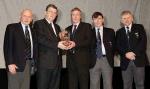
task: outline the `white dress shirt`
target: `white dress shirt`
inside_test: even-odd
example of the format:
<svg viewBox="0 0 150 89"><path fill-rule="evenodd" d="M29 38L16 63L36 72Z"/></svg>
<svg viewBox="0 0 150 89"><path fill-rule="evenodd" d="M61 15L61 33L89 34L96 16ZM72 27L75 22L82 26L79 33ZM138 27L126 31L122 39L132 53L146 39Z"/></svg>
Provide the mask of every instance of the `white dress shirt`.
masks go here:
<svg viewBox="0 0 150 89"><path fill-rule="evenodd" d="M48 23L52 25L52 28L55 35L57 36L56 30L54 26L54 23L49 21L46 19Z"/></svg>
<svg viewBox="0 0 150 89"><path fill-rule="evenodd" d="M132 24L129 25L129 26L125 26L126 34L127 32L127 30L129 30L130 33L131 31ZM126 28L128 27L129 29Z"/></svg>
<svg viewBox="0 0 150 89"><path fill-rule="evenodd" d="M102 51L102 55L106 55L106 52L103 41L103 26L99 27L101 28L95 27L95 31L96 33L99 28L100 35L101 37L101 41ZM97 37L97 32L96 34Z"/></svg>
<svg viewBox="0 0 150 89"><path fill-rule="evenodd" d="M76 25L76 30L78 27L79 23L77 23L77 24L73 24L72 29L72 33L74 29L74 27Z"/></svg>
<svg viewBox="0 0 150 89"><path fill-rule="evenodd" d="M33 58L33 41L31 31L30 26L28 24L28 29L30 37L31 47L31 58ZM21 24L23 28L24 36L25 34L25 26L27 25L25 25L21 23Z"/></svg>

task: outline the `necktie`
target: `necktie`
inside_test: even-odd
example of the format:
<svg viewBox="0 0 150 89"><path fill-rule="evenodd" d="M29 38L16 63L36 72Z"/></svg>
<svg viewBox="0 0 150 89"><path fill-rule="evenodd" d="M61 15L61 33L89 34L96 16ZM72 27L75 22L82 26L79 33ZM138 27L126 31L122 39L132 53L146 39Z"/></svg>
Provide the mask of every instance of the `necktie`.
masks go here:
<svg viewBox="0 0 150 89"><path fill-rule="evenodd" d="M128 48L130 51L130 34L129 27L126 27L127 31L126 35L127 33L127 39L128 37L127 41L128 39Z"/></svg>
<svg viewBox="0 0 150 89"><path fill-rule="evenodd" d="M74 25L73 34L74 36L76 29L77 25Z"/></svg>
<svg viewBox="0 0 150 89"><path fill-rule="evenodd" d="M73 29L70 35L70 40L74 41L74 38L77 25L73 25L74 28ZM71 51L70 52L73 54L75 53L75 49L73 48L69 50Z"/></svg>
<svg viewBox="0 0 150 89"><path fill-rule="evenodd" d="M130 36L128 35L130 34L129 27L126 27L127 31L127 34L128 40Z"/></svg>
<svg viewBox="0 0 150 89"><path fill-rule="evenodd" d="M50 23L50 27L51 26L53 31L56 36L57 36L57 34L54 26L53 23Z"/></svg>
<svg viewBox="0 0 150 89"><path fill-rule="evenodd" d="M101 38L100 33L98 28L97 31L97 45L96 54L98 59L100 59L102 55L102 51L101 42Z"/></svg>
<svg viewBox="0 0 150 89"><path fill-rule="evenodd" d="M25 55L27 59L30 58L31 58L31 47L30 36L28 28L28 26L25 26L25 45L26 43L25 51Z"/></svg>
<svg viewBox="0 0 150 89"><path fill-rule="evenodd" d="M77 25L72 26L74 27L72 31L71 38L72 39L74 39L74 37Z"/></svg>

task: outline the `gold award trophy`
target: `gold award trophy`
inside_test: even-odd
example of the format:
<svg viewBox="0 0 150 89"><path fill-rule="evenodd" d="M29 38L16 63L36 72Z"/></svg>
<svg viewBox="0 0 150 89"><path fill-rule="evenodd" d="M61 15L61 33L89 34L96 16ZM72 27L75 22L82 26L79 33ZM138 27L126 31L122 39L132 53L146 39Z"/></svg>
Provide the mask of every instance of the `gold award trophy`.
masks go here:
<svg viewBox="0 0 150 89"><path fill-rule="evenodd" d="M66 41L63 43L65 46L68 46L72 43L68 42L70 41L70 36L69 32L65 31L64 31L60 32L59 36L60 34L60 38L62 41Z"/></svg>

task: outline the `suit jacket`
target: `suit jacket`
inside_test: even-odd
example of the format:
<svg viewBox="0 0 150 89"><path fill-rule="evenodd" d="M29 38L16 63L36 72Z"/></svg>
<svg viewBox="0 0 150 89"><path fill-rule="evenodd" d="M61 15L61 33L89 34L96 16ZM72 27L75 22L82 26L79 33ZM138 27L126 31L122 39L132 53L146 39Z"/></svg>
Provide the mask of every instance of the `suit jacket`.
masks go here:
<svg viewBox="0 0 150 89"><path fill-rule="evenodd" d="M148 62L146 52L147 43L147 39L146 34L144 28L141 24L132 24L130 35L129 42L130 45L130 49L129 50L128 43L128 39L126 33L125 27L122 28L118 30L116 34L117 42L117 48L119 53L121 57L121 68L124 70L126 70L127 67L130 61L131 60L128 60L125 56L126 53L129 52L134 52L136 55L136 60L135 58L134 62L137 67L141 67L145 66Z"/></svg>
<svg viewBox="0 0 150 89"><path fill-rule="evenodd" d="M20 23L15 23L7 25L6 32L5 30L4 44L4 48L3 46L4 51L4 55L7 67L8 69L8 65L11 64L16 64L16 66L18 66L17 72L18 71L23 71L25 67L26 62L25 51L25 37L21 23L19 22ZM37 57L36 52L37 54L36 45L36 35L34 30L30 27L33 41L33 58L36 59Z"/></svg>
<svg viewBox="0 0 150 89"><path fill-rule="evenodd" d="M58 35L60 31L61 31L59 26L56 24L54 24L55 29L57 34L57 36L55 35L51 25L48 23L46 19L42 19L37 21L34 23L34 28L36 29L37 35L38 49L38 53L37 66L40 67L44 68L53 69L60 67L61 63L60 57L61 59L61 53L57 46L59 41L60 40Z"/></svg>
<svg viewBox="0 0 150 89"><path fill-rule="evenodd" d="M71 65L71 63L73 63L78 66L80 67L89 68L90 52L91 38L92 40L91 35L91 25L87 23L81 22L80 22L74 34L74 37L70 40L73 40L74 41L76 45L75 48L71 49L71 50L67 51L67 66ZM65 29L71 34L72 33L72 29L73 25L70 26ZM69 61L71 60L75 61L73 62ZM73 49L74 53L72 53L72 51Z"/></svg>
<svg viewBox="0 0 150 89"><path fill-rule="evenodd" d="M112 68L114 64L114 60L115 46L115 33L113 29L108 28L104 27L103 30L103 41L106 53L106 57L108 61L108 63L109 63ZM91 61L92 65L90 66L93 67L95 65L96 61L96 50L97 46L96 45L97 42L95 29L94 27L92 30L93 35L92 36L93 40L92 41L92 45L91 49L92 51L93 57Z"/></svg>

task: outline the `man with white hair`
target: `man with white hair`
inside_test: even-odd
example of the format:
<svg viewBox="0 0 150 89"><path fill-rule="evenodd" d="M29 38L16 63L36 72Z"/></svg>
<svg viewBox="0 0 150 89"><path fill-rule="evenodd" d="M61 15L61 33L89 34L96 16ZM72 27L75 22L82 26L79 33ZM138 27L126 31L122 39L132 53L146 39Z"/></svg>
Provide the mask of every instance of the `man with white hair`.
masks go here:
<svg viewBox="0 0 150 89"><path fill-rule="evenodd" d="M6 65L8 72L8 89L29 89L30 81L30 74L31 60L36 57L35 52L35 45L34 43L35 39L34 39L35 37L33 29L30 26L30 25L32 21L32 15L33 15L31 10L29 9L24 9L21 13L20 18L20 22L18 23L14 23L7 25L7 26L4 39L4 55L6 63Z"/></svg>
<svg viewBox="0 0 150 89"><path fill-rule="evenodd" d="M123 11L121 14L121 22L123 25L123 27L118 30L116 34L117 44L117 48L121 58L121 65L123 81L124 89L132 89L132 86L133 78L135 83L136 89L144 89L144 85L145 71L145 66L148 62L146 52L147 42L147 38L146 33L143 26L144 25L138 24L133 23L133 16L131 12L127 10L128 11Z"/></svg>

